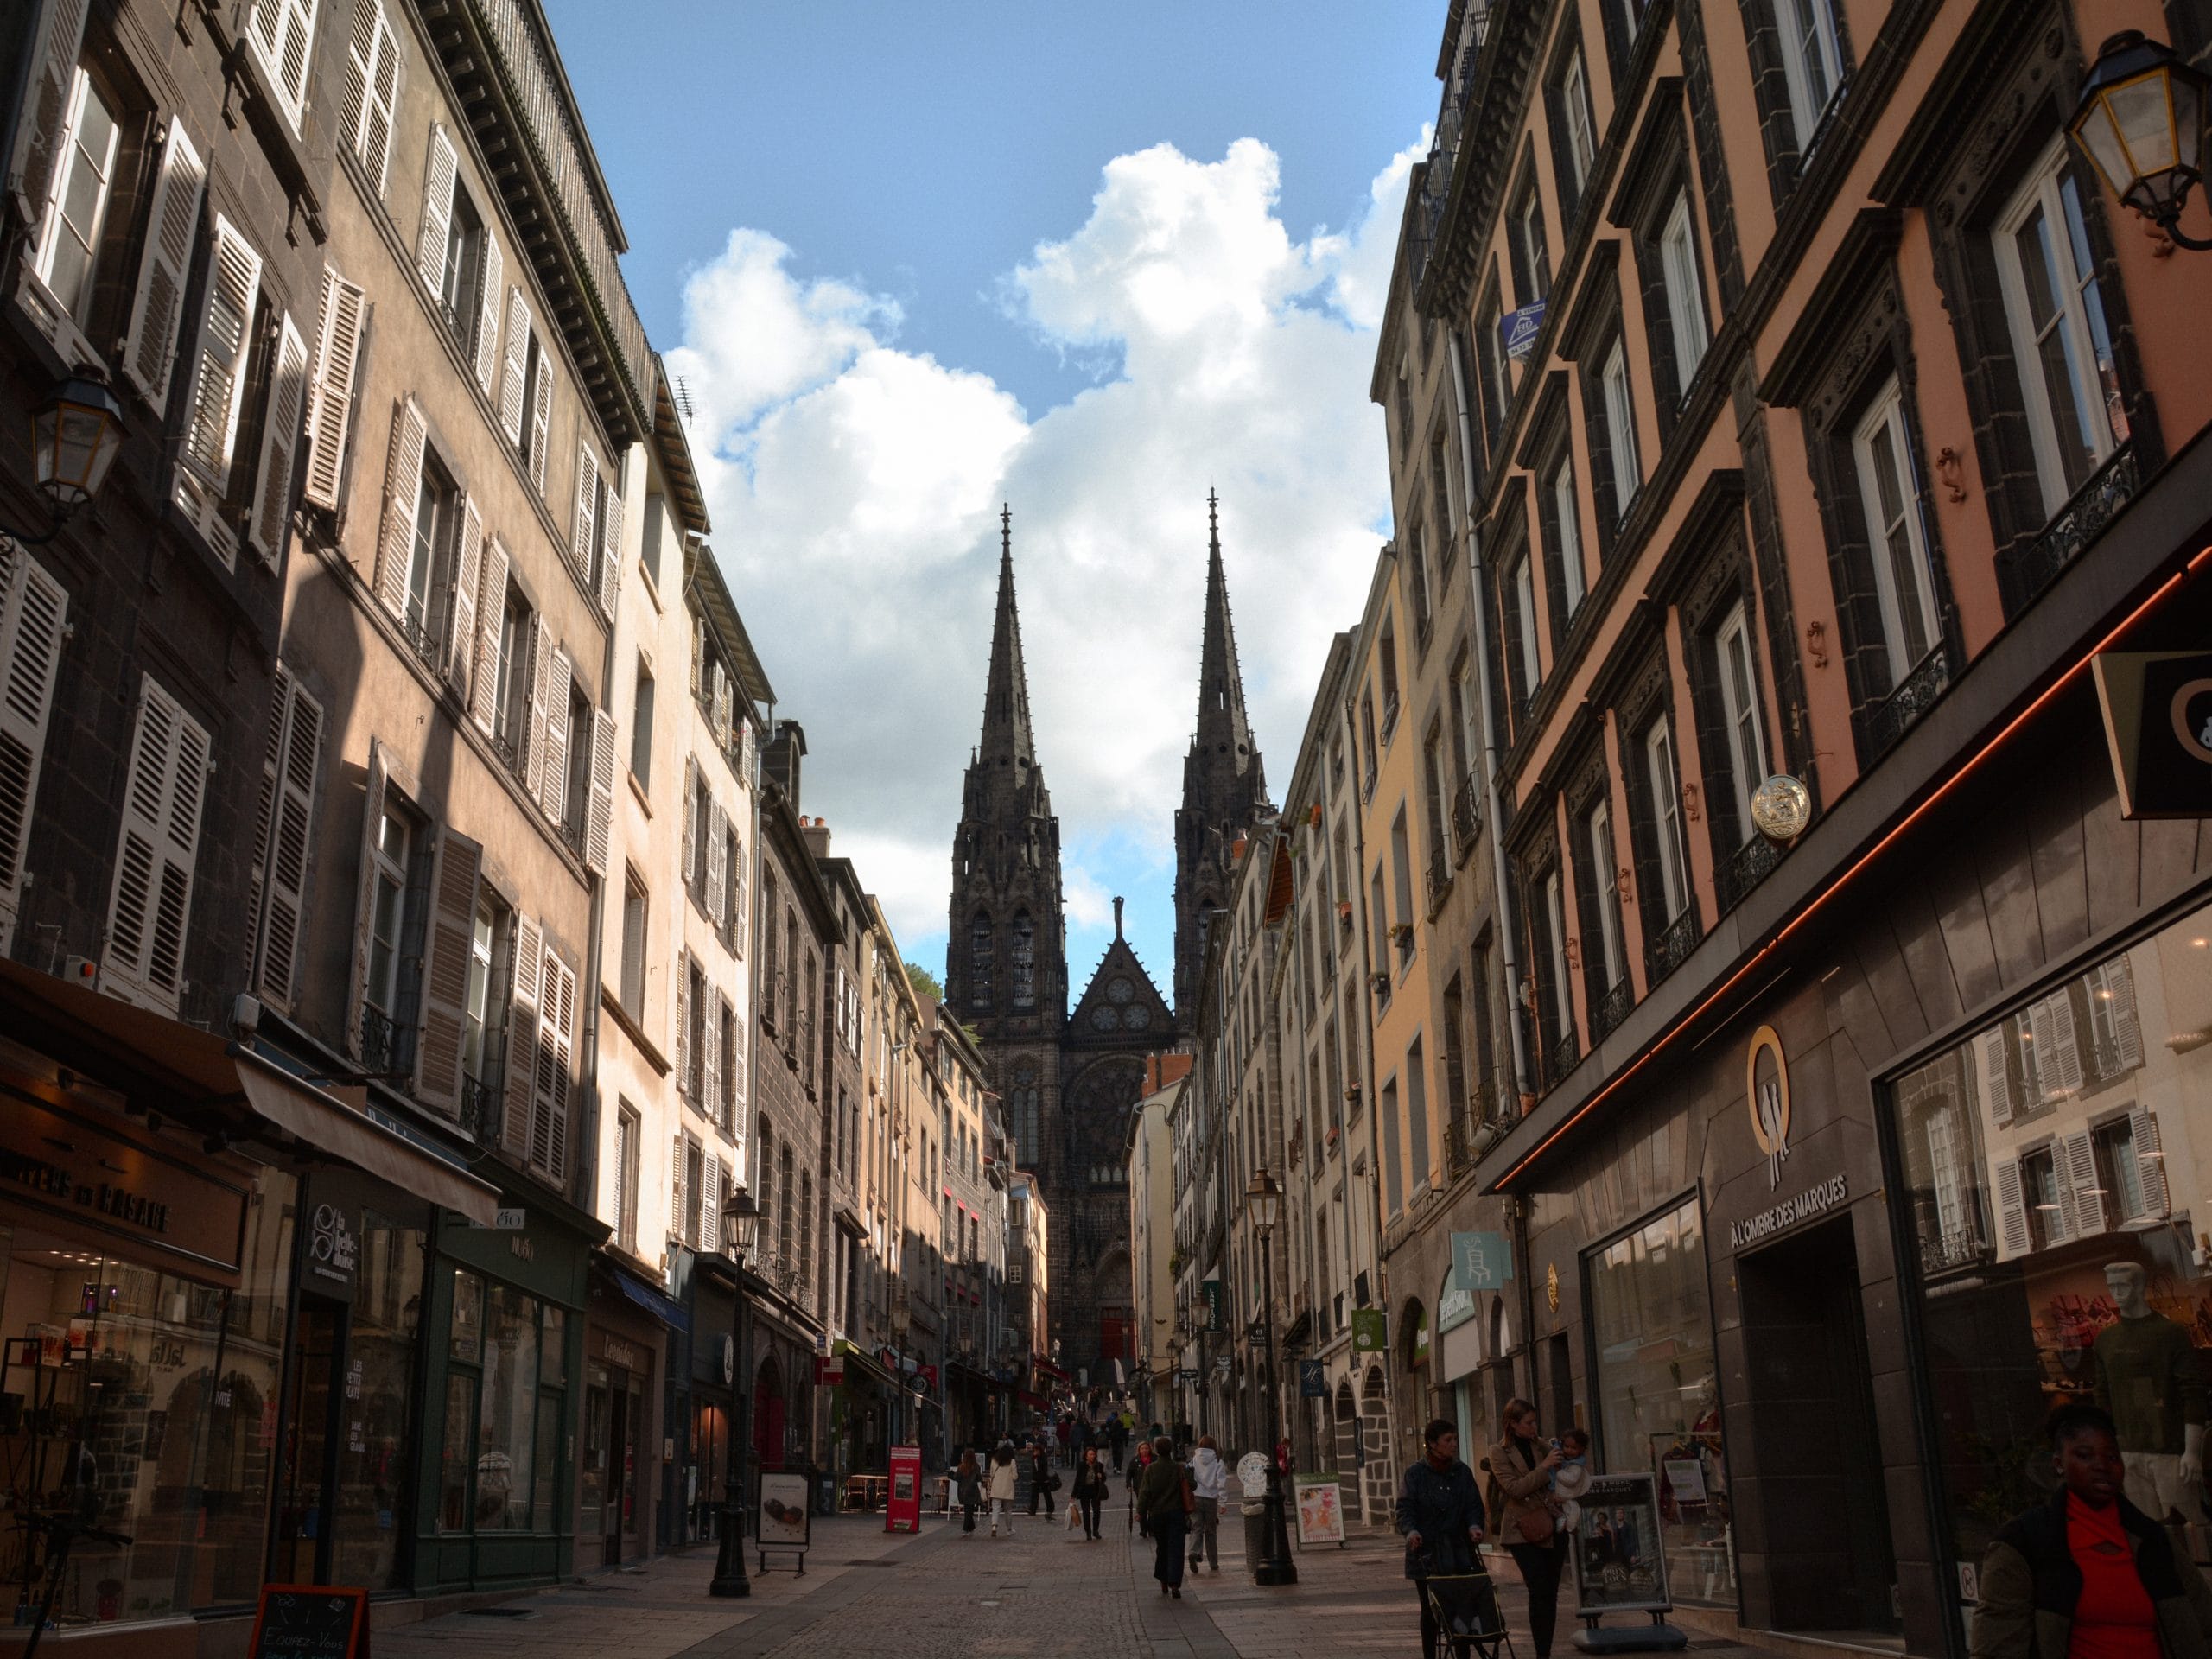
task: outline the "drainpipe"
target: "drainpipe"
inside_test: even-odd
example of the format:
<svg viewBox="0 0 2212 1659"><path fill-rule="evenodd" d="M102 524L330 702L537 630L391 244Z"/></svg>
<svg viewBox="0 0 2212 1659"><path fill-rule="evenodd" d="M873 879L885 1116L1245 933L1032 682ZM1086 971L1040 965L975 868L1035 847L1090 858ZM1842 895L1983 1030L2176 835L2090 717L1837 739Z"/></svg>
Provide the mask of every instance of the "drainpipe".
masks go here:
<svg viewBox="0 0 2212 1659"><path fill-rule="evenodd" d="M1475 474L1465 375L1465 348L1462 335L1452 331L1449 353L1457 409L1457 429L1463 474L1462 500L1467 504L1466 575L1472 591L1478 704L1479 714L1486 807L1489 817L1497 932L1509 997L1507 1022L1517 1093L1523 1098L1534 1093L1526 1038L1519 1013L1520 968L1510 909L1509 876L1499 829L1503 820L1497 781L1498 772L1492 703L1486 584L1476 575L1480 555L1471 511L1476 498Z"/></svg>
<svg viewBox="0 0 2212 1659"><path fill-rule="evenodd" d="M1370 1204L1374 1224L1371 1235L1373 1284L1378 1305L1389 1319L1389 1300L1382 1261L1382 1234L1386 1224L1382 1205L1379 1160L1379 1103L1376 1085L1371 975L1367 947L1375 919L1367 913L1363 811L1357 809L1351 813L1353 866L1351 888L1363 924L1358 931L1361 950L1360 1004L1366 1029L1361 1083L1368 1118ZM1354 793L1360 809L1367 803L1359 779L1359 749L1351 688L1348 688L1343 715L1348 752L1353 758ZM1389 1471L1389 1446L1395 1440L1394 1415L1397 1406L1386 1343L1383 1364L1385 1415L1384 1477ZM1363 1446L1365 1390L1361 1387L1358 1404ZM1351 1224L1349 1195L1346 1218L1348 1234Z"/></svg>

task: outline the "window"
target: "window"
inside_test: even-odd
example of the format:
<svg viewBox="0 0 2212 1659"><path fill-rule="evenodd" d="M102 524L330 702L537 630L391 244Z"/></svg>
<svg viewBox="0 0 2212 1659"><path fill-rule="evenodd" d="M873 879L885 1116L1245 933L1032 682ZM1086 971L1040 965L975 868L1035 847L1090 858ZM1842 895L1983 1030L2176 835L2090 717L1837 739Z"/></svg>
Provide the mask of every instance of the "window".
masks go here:
<svg viewBox="0 0 2212 1659"><path fill-rule="evenodd" d="M369 866L364 880L369 900L364 916L366 930L366 973L362 989L363 1014L362 1046L372 1066L397 1071L403 1051L401 1033L411 1021L413 986L406 974L410 914L416 826L393 791L383 791L367 841Z"/></svg>
<svg viewBox="0 0 2212 1659"><path fill-rule="evenodd" d="M461 1066L467 1081L481 1088L493 1081L488 1075L491 1030L493 1012L494 956L502 941L504 912L488 888L480 888L471 930L469 960L465 993Z"/></svg>
<svg viewBox="0 0 2212 1659"><path fill-rule="evenodd" d="M1431 535L1439 550L1436 567L1440 574L1448 574L1454 562L1458 540L1453 524L1452 474L1446 433L1440 429L1432 442L1429 459Z"/></svg>
<svg viewBox="0 0 2212 1659"><path fill-rule="evenodd" d="M1579 511L1571 448L1563 447L1548 485L1564 612L1558 632L1562 637L1586 596L1586 581L1580 537Z"/></svg>
<svg viewBox="0 0 2212 1659"><path fill-rule="evenodd" d="M1494 279L1486 289L1478 307L1475 334L1483 446L1486 457L1495 450L1510 396L1500 332L1502 315L1499 294Z"/></svg>
<svg viewBox="0 0 2212 1659"><path fill-rule="evenodd" d="M1417 645L1425 645L1431 629L1428 547L1429 530L1426 524L1416 523L1407 532L1405 552L1405 570L1409 600L1415 626Z"/></svg>
<svg viewBox="0 0 2212 1659"><path fill-rule="evenodd" d="M633 867L626 870L622 922L622 960L620 965L620 997L623 1007L633 1018L641 1019L645 1012L647 977L649 896L645 883Z"/></svg>
<svg viewBox="0 0 2212 1659"><path fill-rule="evenodd" d="M1027 912L1017 912L1013 925L1012 952L1013 988L1014 1006L1024 1008L1033 1007L1035 1000L1034 925Z"/></svg>
<svg viewBox="0 0 2212 1659"><path fill-rule="evenodd" d="M1396 922L1394 929L1400 967L1410 963L1414 954L1414 907L1408 830L1405 810L1402 806L1394 818L1390 833L1391 868Z"/></svg>
<svg viewBox="0 0 2212 1659"><path fill-rule="evenodd" d="M1550 271L1543 221L1541 200L1532 170L1524 175L1509 216L1509 237L1514 265L1516 301L1522 308L1544 301L1548 297Z"/></svg>
<svg viewBox="0 0 2212 1659"><path fill-rule="evenodd" d="M317 8L315 0L257 0L248 23L248 37L264 75L269 95L296 133L299 129L307 94Z"/></svg>
<svg viewBox="0 0 2212 1659"><path fill-rule="evenodd" d="M126 772L105 954L101 965L100 988L174 1014L184 987L188 922L210 751L210 736L156 681L143 677L136 728Z"/></svg>
<svg viewBox="0 0 2212 1659"><path fill-rule="evenodd" d="M235 563L238 523L257 474L235 465L240 452L255 453L249 408L259 409L253 391L273 385L265 340L270 311L261 285L263 257L226 217L218 213L197 334L189 359L192 375L179 448L175 504L226 569ZM296 395L305 368L304 345L288 316L283 321L289 395ZM256 513L249 517L256 531L266 531ZM289 410L293 423L299 418L297 402ZM291 435L283 435L288 456Z"/></svg>
<svg viewBox="0 0 2212 1659"><path fill-rule="evenodd" d="M518 590L510 588L499 608L499 645L492 677L494 692L493 735L511 764L519 768L523 758L529 710L528 694L532 641L536 632L536 619Z"/></svg>
<svg viewBox="0 0 2212 1659"><path fill-rule="evenodd" d="M1376 729L1374 695L1370 688L1363 690L1361 699L1362 729L1360 734L1363 741L1363 799L1371 798L1378 773L1379 747Z"/></svg>
<svg viewBox="0 0 2212 1659"><path fill-rule="evenodd" d="M1853 451L1867 526L1870 560L1880 615L1889 686L1900 684L1937 640L1937 629L1929 563L1899 385L1894 377L1886 383L1853 435Z"/></svg>
<svg viewBox="0 0 2212 1659"><path fill-rule="evenodd" d="M1391 993L1391 976L1388 970L1386 934L1389 931L1388 912L1384 900L1383 871L1379 862L1371 873L1370 925L1373 931L1374 969L1377 977L1378 1008L1388 1004Z"/></svg>
<svg viewBox="0 0 2212 1659"><path fill-rule="evenodd" d="M435 650L433 607L443 603L443 583L439 580L442 544L450 532L456 493L435 466L426 463L419 467L420 478L407 556L404 621L420 652Z"/></svg>
<svg viewBox="0 0 2212 1659"><path fill-rule="evenodd" d="M581 848L590 808L593 764L594 709L572 672L567 679L567 741L562 797L556 817L571 845Z"/></svg>
<svg viewBox="0 0 2212 1659"><path fill-rule="evenodd" d="M118 116L83 68L74 71L54 178L53 193L35 245L35 270L54 299L81 328L89 327L95 267L115 178L119 138Z"/></svg>
<svg viewBox="0 0 2212 1659"><path fill-rule="evenodd" d="M1596 964L1600 969L1599 989L1608 992L1622 982L1626 971L1618 893L1615 879L1617 860L1613 843L1610 803L1601 798L1588 812L1585 826L1589 853L1592 903L1597 915L1601 947Z"/></svg>
<svg viewBox="0 0 2212 1659"><path fill-rule="evenodd" d="M1625 516L1642 483L1635 428L1635 413L1623 341L1616 337L1604 360L1599 374L1605 439L1612 489L1612 509L1616 522Z"/></svg>
<svg viewBox="0 0 2212 1659"><path fill-rule="evenodd" d="M1512 636L1510 647L1518 672L1520 698L1523 707L1533 698L1541 682L1541 670L1535 632L1535 609L1534 576L1525 550L1516 557L1508 575L1509 599L1509 632Z"/></svg>
<svg viewBox="0 0 2212 1659"><path fill-rule="evenodd" d="M613 1162L616 1183L617 1244L634 1255L638 1249L637 1234L641 1125L639 1111L626 1098L619 1100L615 1151Z"/></svg>
<svg viewBox="0 0 2212 1659"><path fill-rule="evenodd" d="M1561 875L1556 868L1545 875L1542 890L1542 917L1545 931L1544 949L1550 980L1548 1041L1554 1046L1563 1042L1572 1031L1571 997L1567 948L1566 916Z"/></svg>
<svg viewBox="0 0 2212 1659"><path fill-rule="evenodd" d="M652 753L655 683L648 661L640 655L637 664L634 684L629 766L632 774L642 788L650 791L652 771Z"/></svg>
<svg viewBox="0 0 2212 1659"><path fill-rule="evenodd" d="M1382 715L1382 741L1387 745L1394 731L1401 705L1398 657L1393 621L1386 613L1378 641L1377 663L1380 683Z"/></svg>
<svg viewBox="0 0 2212 1659"><path fill-rule="evenodd" d="M1664 715L1654 721L1643 738L1643 756L1650 793L1664 923L1671 923L1681 915L1688 904L1688 873L1671 734Z"/></svg>
<svg viewBox="0 0 2212 1659"><path fill-rule="evenodd" d="M1734 798L1738 843L1757 833L1750 814L1751 796L1768 774L1745 605L1740 599L1732 608L1714 636L1718 677Z"/></svg>
<svg viewBox="0 0 2212 1659"><path fill-rule="evenodd" d="M1995 235L2000 283L2029 421L2044 512L2055 514L2126 435L2120 387L2076 184L2056 142L1998 224Z"/></svg>
<svg viewBox="0 0 2212 1659"><path fill-rule="evenodd" d="M1563 222L1572 222L1594 164L1597 144L1586 64L1579 42L1567 54L1551 88L1554 118L1554 143Z"/></svg>
<svg viewBox="0 0 2212 1659"><path fill-rule="evenodd" d="M970 967L969 1003L976 1007L988 1007L991 998L991 980L995 945L992 925L987 915L979 913L971 923L969 958Z"/></svg>
<svg viewBox="0 0 2212 1659"><path fill-rule="evenodd" d="M519 288L509 289L499 399L501 425L526 464L534 486L543 496L546 487L552 385L556 374L548 347L534 325L529 304Z"/></svg>
<svg viewBox="0 0 2212 1659"><path fill-rule="evenodd" d="M1691 220L1688 190L1679 192L1661 230L1659 246L1668 322L1670 330L1676 380L1674 395L1679 404L1686 396L1708 343L1698 253Z"/></svg>
<svg viewBox="0 0 2212 1659"><path fill-rule="evenodd" d="M622 508L618 483L601 468L588 445L579 448L576 495L569 550L578 576L596 598L603 614L611 620L619 592ZM727 680L717 682L715 707L716 736L727 745L729 721Z"/></svg>
<svg viewBox="0 0 2212 1659"><path fill-rule="evenodd" d="M1422 1040L1416 1037L1407 1052L1405 1072L1408 1115L1408 1146L1411 1189L1416 1196L1428 1186L1430 1177L1429 1130L1425 1060Z"/></svg>
<svg viewBox="0 0 2212 1659"><path fill-rule="evenodd" d="M1800 156L1808 149L1822 118L1841 80L1840 52L1832 0L1774 0L1774 12L1790 103L1790 116Z"/></svg>
<svg viewBox="0 0 2212 1659"><path fill-rule="evenodd" d="M1399 1084L1395 1077L1382 1086L1379 1122L1383 1135L1383 1166L1387 1214L1393 1219L1402 1211L1404 1201L1402 1162L1401 1143L1402 1128L1398 1114Z"/></svg>

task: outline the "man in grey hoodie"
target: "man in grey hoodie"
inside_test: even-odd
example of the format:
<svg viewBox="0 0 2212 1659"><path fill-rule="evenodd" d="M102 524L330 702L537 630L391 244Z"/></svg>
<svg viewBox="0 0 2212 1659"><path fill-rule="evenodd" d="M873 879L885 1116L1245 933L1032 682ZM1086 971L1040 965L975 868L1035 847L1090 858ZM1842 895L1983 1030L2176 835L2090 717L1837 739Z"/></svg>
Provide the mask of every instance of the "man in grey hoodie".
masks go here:
<svg viewBox="0 0 2212 1659"><path fill-rule="evenodd" d="M1227 1492L1227 1465L1217 1452L1212 1436L1201 1436L1191 1463L1192 1490L1197 1507L1191 1517L1190 1565L1194 1572L1200 1567L1202 1558L1218 1573L1217 1530L1220 1509Z"/></svg>

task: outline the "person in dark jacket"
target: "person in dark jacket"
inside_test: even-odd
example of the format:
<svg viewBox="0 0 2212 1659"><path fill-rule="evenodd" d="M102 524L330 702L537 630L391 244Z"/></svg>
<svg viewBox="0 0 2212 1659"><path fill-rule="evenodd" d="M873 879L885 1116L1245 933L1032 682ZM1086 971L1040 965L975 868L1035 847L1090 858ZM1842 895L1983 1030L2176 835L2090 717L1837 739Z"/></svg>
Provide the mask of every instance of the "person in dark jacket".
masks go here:
<svg viewBox="0 0 2212 1659"><path fill-rule="evenodd" d="M1044 1439L1040 1438L1030 1446L1027 1454L1031 1478L1028 1512L1032 1516L1036 1516L1040 1496L1047 1517L1056 1513L1052 1493L1060 1478L1053 1471L1051 1453Z"/></svg>
<svg viewBox="0 0 2212 1659"><path fill-rule="evenodd" d="M1179 1599L1184 1570L1184 1543L1187 1525L1186 1492L1182 1468L1173 1459L1172 1443L1162 1434L1152 1443L1153 1456L1139 1485L1136 1499L1139 1516L1155 1546L1154 1575L1160 1584L1162 1594Z"/></svg>
<svg viewBox="0 0 2212 1659"><path fill-rule="evenodd" d="M1107 1470L1100 1459L1096 1445L1085 1446L1075 1471L1071 1489L1071 1501L1079 1508L1087 1540L1100 1538L1100 1516L1103 1502L1109 1491L1109 1481Z"/></svg>
<svg viewBox="0 0 2212 1659"><path fill-rule="evenodd" d="M2076 1403L2058 1409L2050 1421L2050 1436L2061 1485L2052 1499L2015 1517L1999 1532L1981 1564L1970 1649L1974 1659L2206 1659L2212 1655L2212 1591L2188 1554L2177 1552L2168 1529L2134 1507L2121 1493L2124 1467L2113 1419L2097 1407Z"/></svg>
<svg viewBox="0 0 2212 1659"><path fill-rule="evenodd" d="M975 1513L985 1500L982 1472L975 1451L970 1447L963 1452L954 1478L957 1497L963 1516L963 1535L972 1535L975 1529Z"/></svg>
<svg viewBox="0 0 2212 1659"><path fill-rule="evenodd" d="M1429 1577L1482 1572L1477 1548L1483 1537L1483 1499L1473 1473L1459 1458L1457 1426L1446 1419L1431 1421L1424 1433L1425 1457L1405 1470L1395 1509L1395 1522L1405 1541L1405 1576L1414 1582L1419 1604L1424 1656L1435 1653L1440 1636L1428 1600L1426 1580Z"/></svg>

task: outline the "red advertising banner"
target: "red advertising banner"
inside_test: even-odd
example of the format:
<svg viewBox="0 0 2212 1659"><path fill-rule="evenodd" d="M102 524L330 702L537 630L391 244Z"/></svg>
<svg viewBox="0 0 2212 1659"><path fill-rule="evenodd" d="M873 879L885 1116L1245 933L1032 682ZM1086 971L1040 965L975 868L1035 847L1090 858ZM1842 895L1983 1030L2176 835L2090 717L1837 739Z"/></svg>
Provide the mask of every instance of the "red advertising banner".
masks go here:
<svg viewBox="0 0 2212 1659"><path fill-rule="evenodd" d="M921 1476L920 1447L917 1445L901 1445L890 1447L888 1491L886 1510L887 1532L919 1532Z"/></svg>

